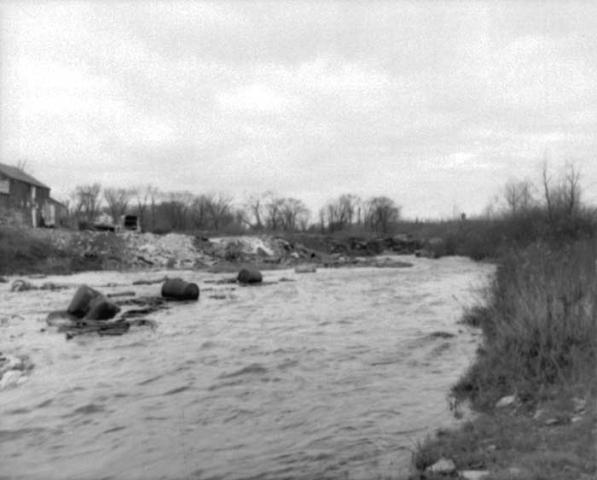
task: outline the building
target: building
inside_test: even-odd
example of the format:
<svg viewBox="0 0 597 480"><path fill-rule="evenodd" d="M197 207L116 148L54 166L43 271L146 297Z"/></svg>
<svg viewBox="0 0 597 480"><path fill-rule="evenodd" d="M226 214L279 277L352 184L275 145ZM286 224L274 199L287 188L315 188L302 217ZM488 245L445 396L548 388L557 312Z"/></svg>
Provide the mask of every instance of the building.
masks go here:
<svg viewBox="0 0 597 480"><path fill-rule="evenodd" d="M33 226L56 226L67 216L66 207L50 197L50 188L22 170L16 167L0 163L0 216L10 217L18 223Z"/></svg>

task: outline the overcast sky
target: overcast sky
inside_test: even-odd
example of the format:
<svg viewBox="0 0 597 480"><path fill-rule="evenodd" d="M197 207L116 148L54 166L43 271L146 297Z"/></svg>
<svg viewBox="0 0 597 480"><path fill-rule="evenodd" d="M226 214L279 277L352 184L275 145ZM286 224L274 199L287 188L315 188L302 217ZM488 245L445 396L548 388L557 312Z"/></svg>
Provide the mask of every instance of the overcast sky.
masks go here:
<svg viewBox="0 0 597 480"><path fill-rule="evenodd" d="M269 190L303 199L314 212L327 200L343 193L389 196L402 206L405 217L447 217L456 212L480 213L508 178L538 178L545 159L555 168L570 160L582 171L585 198L597 204L597 2L354 2L158 1L114 2L48 1L0 3L0 163L14 163L24 159L30 171L62 200L77 185L95 182L120 187L151 183L163 190L188 190L194 193L225 192L241 201L246 195Z"/></svg>

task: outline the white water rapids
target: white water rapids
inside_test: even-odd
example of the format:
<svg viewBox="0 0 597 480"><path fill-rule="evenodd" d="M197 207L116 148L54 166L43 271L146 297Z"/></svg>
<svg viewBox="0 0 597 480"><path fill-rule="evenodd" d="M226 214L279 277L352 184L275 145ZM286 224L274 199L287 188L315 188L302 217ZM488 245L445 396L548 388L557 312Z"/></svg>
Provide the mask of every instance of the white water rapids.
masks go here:
<svg viewBox="0 0 597 480"><path fill-rule="evenodd" d="M74 287L61 291L10 292L10 284L0 284L0 353L28 355L35 366L25 383L0 392L0 479L256 479L397 478L405 473L416 442L439 426L452 422L446 399L447 391L472 361L478 340L475 333L458 323L464 305L472 304L494 267L455 257L436 260L403 258L414 263L413 268L364 268L320 269L314 274L296 274L291 270L264 272L264 281L291 280L257 287L243 287L211 283L230 276L197 272L95 272L30 281L68 283ZM137 327L120 337L79 336L69 340L44 324L48 311L66 308L77 284L85 283L105 293L133 290L139 295L159 295L160 285L132 286L132 280L156 278L166 274L197 282L202 290L198 303L173 304L167 309L147 316L157 322L158 328Z"/></svg>

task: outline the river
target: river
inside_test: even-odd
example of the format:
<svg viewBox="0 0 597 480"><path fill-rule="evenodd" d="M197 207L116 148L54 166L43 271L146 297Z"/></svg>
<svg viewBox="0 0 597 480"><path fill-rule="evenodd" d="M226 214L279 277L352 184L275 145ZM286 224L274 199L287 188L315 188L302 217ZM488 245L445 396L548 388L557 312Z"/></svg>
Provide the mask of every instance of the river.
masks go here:
<svg viewBox="0 0 597 480"><path fill-rule="evenodd" d="M25 383L0 392L0 479L348 479L397 478L407 471L411 453L419 440L439 426L454 422L446 400L447 391L473 359L479 334L457 323L465 305L473 304L494 267L454 256L437 260L405 258L415 264L410 268L362 268L320 269L314 274L295 274L292 270L264 271L264 281L273 283L255 288L212 283L228 276L199 272L93 272L31 281L69 283L74 287L61 291L10 292L10 284L0 284L0 353L28 354L35 366ZM44 326L48 311L66 308L77 284L85 283L107 293L134 289L138 295L159 295L160 285L131 286L134 279L159 277L166 274L198 282L202 292L198 303L180 304L148 316L157 322L157 328L137 327L121 337L80 336L68 341L64 335Z"/></svg>

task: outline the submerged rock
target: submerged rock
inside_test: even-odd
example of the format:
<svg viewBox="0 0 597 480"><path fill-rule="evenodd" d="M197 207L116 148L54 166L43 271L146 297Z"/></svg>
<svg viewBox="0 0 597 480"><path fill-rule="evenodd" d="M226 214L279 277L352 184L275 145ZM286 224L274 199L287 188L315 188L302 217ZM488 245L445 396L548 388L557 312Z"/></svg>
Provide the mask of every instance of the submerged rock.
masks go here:
<svg viewBox="0 0 597 480"><path fill-rule="evenodd" d="M238 283L245 284L252 284L261 283L263 279L261 272L255 269L248 269L246 268L241 270L238 274L237 279Z"/></svg>
<svg viewBox="0 0 597 480"><path fill-rule="evenodd" d="M101 336L108 335L121 335L127 332L130 327L130 323L122 320L117 320L119 321L105 322L86 321L80 322L73 326L67 326L59 327L59 331L65 332L67 340L73 338L78 335L92 333L96 333Z"/></svg>

